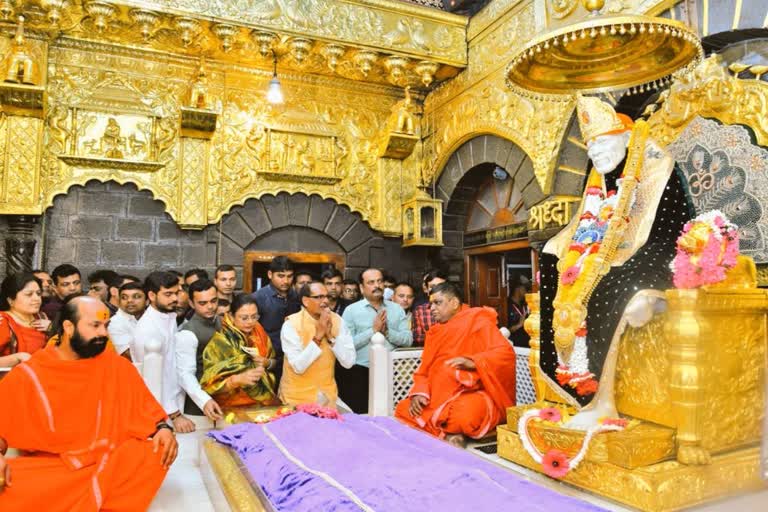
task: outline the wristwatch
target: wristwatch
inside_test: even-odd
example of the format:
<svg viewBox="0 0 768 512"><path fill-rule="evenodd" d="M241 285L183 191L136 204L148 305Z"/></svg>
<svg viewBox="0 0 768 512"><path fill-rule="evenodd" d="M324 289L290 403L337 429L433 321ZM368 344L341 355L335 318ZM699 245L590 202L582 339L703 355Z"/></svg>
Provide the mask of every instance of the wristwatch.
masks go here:
<svg viewBox="0 0 768 512"><path fill-rule="evenodd" d="M165 422L163 422L156 425L156 430L153 436L157 434L160 430L165 429L170 430L172 434L175 434L175 430L172 426Z"/></svg>

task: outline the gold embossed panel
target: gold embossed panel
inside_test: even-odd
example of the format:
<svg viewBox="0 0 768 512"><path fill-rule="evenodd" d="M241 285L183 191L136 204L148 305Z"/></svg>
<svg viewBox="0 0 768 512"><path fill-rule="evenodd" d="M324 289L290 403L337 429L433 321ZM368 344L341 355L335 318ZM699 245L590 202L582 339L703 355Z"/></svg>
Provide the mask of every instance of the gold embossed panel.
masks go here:
<svg viewBox="0 0 768 512"><path fill-rule="evenodd" d="M619 413L675 428L710 452L718 452L760 441L765 399L766 321L768 310L768 291L752 290L699 291L690 302L672 300L666 318L658 318L643 328L628 330L622 338L617 366L616 400ZM676 298L677 291L668 291L668 297Z"/></svg>
<svg viewBox="0 0 768 512"><path fill-rule="evenodd" d="M563 478L564 482L648 512L664 512L678 510L708 501L739 493L766 488L766 483L760 478L759 463L759 447L753 447L714 457L711 464L706 466L686 465L673 461L669 461L633 469L624 468L607 462L584 460L576 470L570 472ZM519 436L502 424L497 429L499 455L503 458L540 472L542 467L532 459L523 446Z"/></svg>

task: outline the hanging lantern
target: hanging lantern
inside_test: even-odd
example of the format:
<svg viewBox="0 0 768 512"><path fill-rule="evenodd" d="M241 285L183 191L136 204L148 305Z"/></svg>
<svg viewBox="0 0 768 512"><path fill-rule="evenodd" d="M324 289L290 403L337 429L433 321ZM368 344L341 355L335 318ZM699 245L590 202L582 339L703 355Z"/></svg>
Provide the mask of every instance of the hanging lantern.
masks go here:
<svg viewBox="0 0 768 512"><path fill-rule="evenodd" d="M403 247L418 246L442 246L442 200L434 199L421 189L417 194L405 202L402 207L403 211Z"/></svg>

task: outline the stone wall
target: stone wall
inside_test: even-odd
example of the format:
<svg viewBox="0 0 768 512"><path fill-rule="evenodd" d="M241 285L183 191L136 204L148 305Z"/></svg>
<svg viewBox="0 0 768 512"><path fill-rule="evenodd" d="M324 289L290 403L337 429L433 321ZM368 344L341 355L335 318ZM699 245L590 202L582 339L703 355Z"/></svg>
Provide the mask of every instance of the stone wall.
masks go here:
<svg viewBox="0 0 768 512"><path fill-rule="evenodd" d="M221 223L221 262L242 268L244 251L333 252L346 254L345 278L357 278L360 271L368 267L384 268L399 279L417 283L426 264L426 252L421 248L401 248L401 238L383 237L376 232L356 213L330 199L323 199L316 195L281 193L275 196L266 195L259 199L248 200L244 205L233 208ZM210 237L218 238L218 226L208 227Z"/></svg>
<svg viewBox="0 0 768 512"><path fill-rule="evenodd" d="M426 264L426 252L420 248L402 249L400 238L382 237L355 213L331 200L300 194L265 195L234 208L217 224L200 231L181 230L164 210L163 203L153 199L148 191L139 191L134 185L91 181L85 186L72 187L66 195L58 196L46 213L44 267L51 270L57 265L66 262L75 264L85 276L93 270L107 268L141 277L156 269L175 269L183 271L193 267L205 268L211 273L218 263L233 264L241 275L244 250L299 252L340 252L346 255L346 277L356 278L360 270L370 266L385 268L398 278L417 282Z"/></svg>
<svg viewBox="0 0 768 512"><path fill-rule="evenodd" d="M114 182L102 183L91 181L84 187L74 187L65 195L56 197L53 207L48 210L45 234L44 266L51 270L57 265L67 262L75 264L85 276L94 269L107 268L141 277L156 269L182 269L201 267L211 270L216 266L216 243L209 243L203 231L182 231L164 210L163 203L153 199L148 191L140 191L133 185L120 185Z"/></svg>

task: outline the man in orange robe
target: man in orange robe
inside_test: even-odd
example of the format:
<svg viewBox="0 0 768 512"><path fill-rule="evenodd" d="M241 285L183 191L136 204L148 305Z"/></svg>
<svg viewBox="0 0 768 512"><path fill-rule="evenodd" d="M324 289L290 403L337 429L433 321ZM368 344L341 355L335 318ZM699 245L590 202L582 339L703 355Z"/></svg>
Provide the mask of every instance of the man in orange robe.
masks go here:
<svg viewBox="0 0 768 512"><path fill-rule="evenodd" d="M458 446L464 446L467 438L482 438L506 418L506 408L515 405L515 351L497 328L497 313L489 308L471 308L461 304L460 292L454 284L447 282L435 286L430 294L431 309L437 322L427 333L421 365L414 375L414 384L407 398L397 405L395 415L398 419Z"/></svg>
<svg viewBox="0 0 768 512"><path fill-rule="evenodd" d="M101 301L88 297L78 297L65 305L60 314L60 343L37 352L27 362L17 365L0 383L0 510L7 512L26 511L71 512L102 510L134 512L147 509L176 456L177 444L172 431L166 423L166 413L148 390L133 365L112 350L106 350L109 311ZM21 451L22 456L5 459L9 445Z"/></svg>

